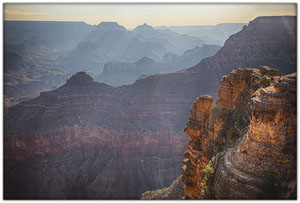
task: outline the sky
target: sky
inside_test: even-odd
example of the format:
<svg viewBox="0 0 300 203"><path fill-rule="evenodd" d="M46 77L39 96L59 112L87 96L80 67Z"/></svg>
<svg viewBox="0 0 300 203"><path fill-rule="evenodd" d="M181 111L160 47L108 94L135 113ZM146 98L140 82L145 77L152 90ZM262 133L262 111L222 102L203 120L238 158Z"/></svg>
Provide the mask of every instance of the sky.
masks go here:
<svg viewBox="0 0 300 203"><path fill-rule="evenodd" d="M37 4L20 3L15 4L4 4L4 20L20 20L49 21L81 21L94 25L104 21L113 21L128 28L133 28L144 23L154 26L167 26L190 25L215 25L221 23L247 23L258 16L291 15L296 15L296 4L271 3L267 4L194 4L135 4L61 4L54 3L50 4L41 3Z"/></svg>

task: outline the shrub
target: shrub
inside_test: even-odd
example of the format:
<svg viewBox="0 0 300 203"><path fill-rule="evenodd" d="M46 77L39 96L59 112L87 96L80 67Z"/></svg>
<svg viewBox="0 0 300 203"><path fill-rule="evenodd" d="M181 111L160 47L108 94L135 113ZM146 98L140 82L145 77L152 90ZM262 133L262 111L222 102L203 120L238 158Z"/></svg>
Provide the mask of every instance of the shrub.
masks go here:
<svg viewBox="0 0 300 203"><path fill-rule="evenodd" d="M266 87L270 86L271 80L266 78L267 77L263 77L260 81L259 83L262 87Z"/></svg>
<svg viewBox="0 0 300 203"><path fill-rule="evenodd" d="M263 75L274 76L278 75L278 71L277 69L273 69L267 66L262 66L260 69L260 73Z"/></svg>
<svg viewBox="0 0 300 203"><path fill-rule="evenodd" d="M201 192L202 197L205 199L211 199L213 198L212 187L214 179L214 169L212 168L215 162L215 156L212 157L212 158L204 169L201 170L205 173L205 176L200 184Z"/></svg>

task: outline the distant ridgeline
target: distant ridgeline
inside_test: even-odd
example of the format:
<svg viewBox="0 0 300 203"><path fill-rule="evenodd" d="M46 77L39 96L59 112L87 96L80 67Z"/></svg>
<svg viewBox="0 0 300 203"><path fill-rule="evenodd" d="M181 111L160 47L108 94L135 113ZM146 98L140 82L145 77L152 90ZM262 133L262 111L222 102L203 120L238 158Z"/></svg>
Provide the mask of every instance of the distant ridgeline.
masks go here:
<svg viewBox="0 0 300 203"><path fill-rule="evenodd" d="M162 30L155 29L146 24L138 26L133 30L129 31L115 22L103 22L96 26L89 25L83 22L28 21L4 21L4 63L5 75L4 79L5 97L5 107L12 106L19 102L36 97L40 92L54 89L62 85L65 80L77 71L85 71L98 81L107 83L111 85L118 85L131 84L141 76L174 72L183 68L187 68L200 62L202 58L213 55L221 47L213 45L204 45L206 42L199 37L184 35L166 29ZM157 62L149 67L141 64L134 68L127 68L133 63L142 59L144 56L152 59ZM124 68L120 69L112 75L109 68L100 76L104 66L108 63L110 68L112 64L119 64ZM164 56L170 56L170 55L175 56L171 59Z"/></svg>
<svg viewBox="0 0 300 203"><path fill-rule="evenodd" d="M203 149L205 164L209 163L215 153L215 149L211 144L211 135L202 143L191 140L184 132L191 108L198 96L208 94L213 96L203 98L204 102L208 101L210 107L220 87L220 81L223 75L227 75L234 69L241 67L253 68L263 66L277 67L279 74L292 73L296 71L296 17L259 17L252 21L239 32L229 37L222 48L212 56L201 60L197 65L172 73L148 76L137 80L133 84L114 87L95 81L85 72L71 73L67 82L54 90L45 92L33 99L25 101L5 110L4 117L4 199L100 199L139 199L144 192L168 187L160 192L179 191L182 183L178 178L182 173L182 161L189 144L195 150L206 143L207 148ZM279 111L283 113L275 118L281 120L290 111L291 119L287 129L291 136L285 148L277 157L278 165L267 165L271 175L266 174L265 191L269 191L272 180L277 180L277 171L285 171L292 176L285 176L292 180L294 172L293 151L287 151L294 148L293 136L295 124L293 106L295 75L273 78L267 75L259 81L243 80L242 74L256 76L255 71L246 70L232 73L221 82L223 103L216 103L234 112L234 108L228 100L233 98L240 108L240 112L248 112L243 102L250 97L247 91L238 92L251 85L270 85L270 88L263 89L255 95L251 117L243 116L246 122L251 122L258 133L260 128L258 124L264 125L266 121L273 119L268 116ZM228 190L228 196L216 187L216 198L240 197L241 192L235 194L231 191L238 186L242 177L237 176L237 183L226 188L226 177L236 176L225 164L249 164L252 153L256 153L254 140L248 141L244 135L242 142L226 152L220 163L223 167L216 171L218 185ZM89 61L90 57L101 60L97 55L104 50L94 51L112 41L115 35L120 40L132 39L122 33L122 29L117 26L116 30L111 31L99 39L92 37L97 43L84 40L71 52L67 54L64 59L70 62L82 59ZM270 109L264 119L259 112L261 103L265 101L283 101L283 107ZM197 121L207 119L206 109L196 108L192 111L195 118L187 128L198 127ZM267 148L268 159L273 163L273 156L285 143L275 137L278 148ZM281 96L282 91L288 87L291 107L285 106L286 98ZM95 36L106 24L100 24L91 31L88 36ZM282 132L286 129L281 127L285 124L277 121L271 123ZM187 182L186 177L188 173L184 173L184 184L191 188L195 186L193 181ZM184 196L196 198L198 193L185 191ZM228 136L234 138L237 130L228 128ZM138 41L128 40L132 43L137 43L133 47L143 48ZM141 60L145 64L154 62L148 57ZM238 153L237 158L245 157L239 160L232 160L234 153ZM223 119L230 121L238 117L230 116ZM184 37L174 33L174 40ZM260 151L256 158L265 159ZM189 160L184 160L185 165L191 167ZM201 171L195 169L198 175L204 178ZM223 176L221 169L231 175ZM143 57L139 57L135 60L126 63L134 63ZM205 173L213 172L210 168L206 168ZM233 88L237 81L240 89ZM227 148L220 142L220 149ZM170 194L163 197L177 198ZM259 175L263 172L262 168L258 168ZM244 126L242 121L235 124ZM226 98L227 92L233 95ZM252 145L247 148L247 141ZM225 79L232 78L232 82ZM260 159L257 163L264 162ZM190 48L196 47L196 43ZM269 137L263 137L267 141ZM151 196L157 196L151 192ZM112 46L111 51L116 48ZM285 169L283 163L287 164Z"/></svg>

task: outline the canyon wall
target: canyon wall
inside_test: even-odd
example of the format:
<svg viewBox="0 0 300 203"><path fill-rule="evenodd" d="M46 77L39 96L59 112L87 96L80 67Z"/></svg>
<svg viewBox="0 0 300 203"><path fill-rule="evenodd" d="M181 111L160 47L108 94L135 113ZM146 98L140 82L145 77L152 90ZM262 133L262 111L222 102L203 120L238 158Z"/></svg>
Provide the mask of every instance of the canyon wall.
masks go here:
<svg viewBox="0 0 300 203"><path fill-rule="evenodd" d="M57 199L72 198L70 199L86 198L91 199L95 198L114 199L123 198L127 199L138 198L140 193L150 189L155 189L167 186L180 174L180 165L187 140L182 131L177 130L173 124L168 122L169 117L176 117L177 113L170 107L165 105L170 101L162 101L160 108L165 108L164 112L157 112L152 106L152 101L146 98L150 95L145 95L141 98L134 98L133 92L125 92L101 83L94 82L92 78L82 72L71 77L65 85L53 91L42 93L40 97L17 105L7 110L4 125L5 135L4 142L5 176L4 180L5 188L5 198L17 198L41 199L46 198ZM117 97L123 92L123 98L130 98L121 100ZM142 112L139 108L147 110Z"/></svg>
<svg viewBox="0 0 300 203"><path fill-rule="evenodd" d="M289 31L286 27L295 28L296 17L269 17L258 18L252 22L266 21L262 28L257 30L255 40L250 40L252 35L243 35L256 23L251 23L240 32L230 37L222 48L214 56L204 59L194 67L170 74L150 76L146 78L138 80L133 85L125 85L117 88L93 81L91 77L81 72L71 77L66 84L55 90L41 93L39 97L16 105L4 111L4 195L5 199L33 198L71 199L86 198L127 199L140 198L141 193L169 186L181 173L183 155L187 145L188 138L183 131L189 116L189 111L198 95L209 94L215 97L222 76L234 67L248 67L256 64L263 65L265 61L273 62L280 65L278 61L273 60L277 53L281 53L280 60L285 61L296 54L294 39L285 37ZM235 118L229 113L232 109L237 108L240 116L250 111L245 105L231 105L226 100L230 99L224 93L222 102L217 102L217 106L225 109L220 112L216 111L222 118L229 115L230 120ZM240 53L251 55L253 49L260 49L260 40L265 41L269 37L269 43L264 43L265 48L270 50L269 55L253 55L252 60L256 63L249 64L245 59L237 60ZM292 62L284 66L278 66L280 71L296 69L295 59L291 58ZM231 52L227 50L233 38L237 44L245 45ZM213 157L217 147L207 147L207 162ZM240 87L250 87L254 90L258 88L255 84L239 82ZM223 124L219 120L214 121L217 131ZM248 97L253 92L241 91L242 97ZM212 98L203 98L210 109ZM249 116L243 116L242 124L250 122ZM287 54L273 48L286 47ZM205 111L198 119L206 119L208 115ZM220 141L219 148L223 147L224 138L216 139ZM214 142L214 140L203 140L203 144L207 143ZM235 102L246 101L237 98ZM202 127L193 130L202 131ZM234 92L229 91L231 95L235 96ZM245 49L251 45L252 49Z"/></svg>
<svg viewBox="0 0 300 203"><path fill-rule="evenodd" d="M190 113L190 118L187 124L186 132L190 139L183 163L184 194L186 199L296 199L296 193L296 73L277 77L277 70L265 66L258 69L239 69L222 78L216 106L212 107L212 97L205 95L197 98Z"/></svg>

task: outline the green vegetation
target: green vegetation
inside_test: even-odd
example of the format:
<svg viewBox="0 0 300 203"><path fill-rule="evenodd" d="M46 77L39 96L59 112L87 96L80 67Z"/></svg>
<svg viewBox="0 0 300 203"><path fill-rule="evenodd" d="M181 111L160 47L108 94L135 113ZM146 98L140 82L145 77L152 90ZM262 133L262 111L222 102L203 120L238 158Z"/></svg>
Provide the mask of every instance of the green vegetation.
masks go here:
<svg viewBox="0 0 300 203"><path fill-rule="evenodd" d="M205 176L202 181L200 185L201 190L201 194L204 199L211 199L212 193L210 187L210 182L207 176Z"/></svg>
<svg viewBox="0 0 300 203"><path fill-rule="evenodd" d="M207 166L201 171L205 173L205 176L200 184L201 192L202 197L205 199L213 199L212 186L213 186L214 176L214 171L213 166L215 163L215 156L213 156L211 160L209 162Z"/></svg>
<svg viewBox="0 0 300 203"><path fill-rule="evenodd" d="M273 69L267 66L262 66L260 69L260 73L263 75L273 76L277 76L278 75L278 71L277 69Z"/></svg>
<svg viewBox="0 0 300 203"><path fill-rule="evenodd" d="M263 77L259 82L259 83L262 87L266 87L270 86L271 80L266 78L267 77Z"/></svg>
<svg viewBox="0 0 300 203"><path fill-rule="evenodd" d="M203 169L202 170L203 172L209 174L213 174L214 173L214 169L212 168L208 165Z"/></svg>

